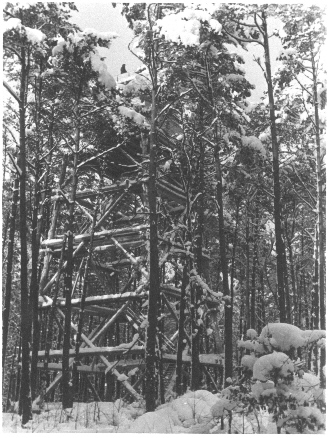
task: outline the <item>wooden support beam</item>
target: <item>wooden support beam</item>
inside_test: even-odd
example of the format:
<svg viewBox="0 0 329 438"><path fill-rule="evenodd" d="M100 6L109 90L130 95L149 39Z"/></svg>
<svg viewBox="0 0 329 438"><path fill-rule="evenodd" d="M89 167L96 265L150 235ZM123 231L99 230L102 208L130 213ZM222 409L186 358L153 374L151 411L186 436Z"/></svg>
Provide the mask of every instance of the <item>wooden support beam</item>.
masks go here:
<svg viewBox="0 0 329 438"><path fill-rule="evenodd" d="M119 267L123 266L127 266L131 264L131 262L128 258L124 258L126 259L123 259L109 263L97 263L97 266L102 269L112 271ZM146 258L141 259L144 261L145 259ZM139 260L141 260L140 258Z"/></svg>
<svg viewBox="0 0 329 438"><path fill-rule="evenodd" d="M186 203L186 196L185 196L183 191L180 192L176 187L166 182L159 181L158 180L156 185L158 190L158 191L170 199L173 200L179 204L185 205Z"/></svg>
<svg viewBox="0 0 329 438"><path fill-rule="evenodd" d="M214 354L200 354L199 356L200 364L208 366L217 367L223 367L222 359L218 355ZM176 362L176 354L173 354L163 353L163 361L166 362ZM191 356L187 356L183 355L182 360L185 363L191 363Z"/></svg>
<svg viewBox="0 0 329 438"><path fill-rule="evenodd" d="M140 180L127 180L123 182L103 187L98 190L86 190L79 192L77 192L76 197L77 200L81 199L90 198L95 198L96 196L115 193L125 190L128 187L134 192L135 189L141 188L143 183L147 182L148 178L144 178ZM63 197L58 195L56 189L52 194L52 200L64 201Z"/></svg>
<svg viewBox="0 0 329 438"><path fill-rule="evenodd" d="M210 379L213 385L215 390L217 391L215 392L219 392L219 388L217 386L211 374L208 370L206 366L204 364L203 369L204 371Z"/></svg>
<svg viewBox="0 0 329 438"><path fill-rule="evenodd" d="M64 262L62 268L61 272L56 272L49 282L46 285L40 292L40 295L43 295L50 290L52 286L56 281L57 278L66 267L67 266L67 262ZM73 258L77 255L81 248L84 246L84 242L81 242L78 246L73 253Z"/></svg>
<svg viewBox="0 0 329 438"><path fill-rule="evenodd" d="M179 323L179 319L177 315L173 309L172 309L171 305L166 296L164 292L162 295L165 303L168 309L173 317L177 323ZM190 347L191 345L191 341L185 329L184 330L184 334L187 342Z"/></svg>
<svg viewBox="0 0 329 438"><path fill-rule="evenodd" d="M136 291L132 292L125 292L121 294L113 294L94 296L87 297L85 303L86 307L93 305L110 304L119 303L123 301L132 300L139 300L148 297L148 291L141 292L146 285L141 285ZM161 284L161 290L167 294L179 298L180 296L180 289L174 287L169 285ZM49 297L46 302L39 303L39 309L45 309L51 307L52 301ZM56 306L60 308L65 307L65 299L62 297L58 297L57 300ZM81 303L81 298L72 299L72 306L76 306ZM206 299L205 302L211 305L218 305L218 301Z"/></svg>
<svg viewBox="0 0 329 438"><path fill-rule="evenodd" d="M80 205L79 201L76 201L76 204L77 206L80 210L91 222L92 224L93 220L93 217L86 208L82 205Z"/></svg>
<svg viewBox="0 0 329 438"><path fill-rule="evenodd" d="M141 235L147 228L148 230L148 225L143 224L132 227L127 227L119 229L104 230L94 233L93 240L96 242L100 240L104 240L105 238L120 237L132 235ZM63 240L63 236L58 236L52 239L47 239L41 242L41 248L45 248L50 247L53 249L57 248L61 248ZM76 235L74 237L74 245L78 245L82 242L85 243L90 241L91 236L88 232L84 234Z"/></svg>
<svg viewBox="0 0 329 438"><path fill-rule="evenodd" d="M84 312L91 315L100 315L107 316L113 314L115 311L115 309L111 309L111 308L94 305L90 305L84 309ZM72 310L75 311L80 311L80 306L72 306Z"/></svg>
<svg viewBox="0 0 329 438"><path fill-rule="evenodd" d="M106 365L107 369L107 371L110 371L117 379L121 376L120 374L113 365L109 362L105 356L101 354L100 356L99 356L102 362ZM127 390L136 400L141 400L142 396L136 392L132 386L125 380L120 382L122 383L122 384ZM96 348L93 342L86 336L82 333L81 332L81 337L86 344L93 349ZM78 332L78 328L72 323L71 322L71 327L76 333ZM57 309L57 310L64 319L66 317L65 316L63 312L59 309Z"/></svg>
<svg viewBox="0 0 329 438"><path fill-rule="evenodd" d="M56 388L60 382L62 378L62 374L61 372L57 374L55 378L46 389L44 393L43 392L43 396L45 396L50 392ZM40 402L40 394L33 402L33 408L36 408ZM98 329L98 327L93 330L89 336L90 339L94 336ZM74 362L74 358L70 358L69 364L70 368L72 367ZM84 347L86 343L82 343L82 347ZM62 367L62 364L59 365Z"/></svg>
<svg viewBox="0 0 329 438"><path fill-rule="evenodd" d="M140 247L146 243L145 240L138 240L136 241L123 242L121 247L134 248ZM116 245L112 245L111 244L107 245L104 245L98 246L94 248L94 252L102 252L111 250L116 248Z"/></svg>
<svg viewBox="0 0 329 438"><path fill-rule="evenodd" d="M123 248L121 244L113 237L111 239L114 243L125 255L131 262L133 265L138 266L139 266L139 261L127 251ZM145 269L145 268L140 267L140 270L141 272L148 281L149 278L149 274Z"/></svg>
<svg viewBox="0 0 329 438"><path fill-rule="evenodd" d="M96 339L92 338L91 341L94 342L95 342L95 340L107 332L109 329L116 321L119 317L127 308L131 303L131 302L129 299L127 302L123 304L119 310L113 316L101 329L97 334L97 338Z"/></svg>
<svg viewBox="0 0 329 438"><path fill-rule="evenodd" d="M86 380L88 386L89 386L97 401L101 402L101 399L98 393L90 379L88 375L85 374L84 377Z"/></svg>
<svg viewBox="0 0 329 438"><path fill-rule="evenodd" d="M89 341L93 346L89 346L84 348L79 348L79 356L83 357L88 356L98 356L105 355L110 358L114 358L119 355L127 353L128 348L123 348L119 346L117 347L98 347L93 345L95 341ZM132 347L129 353L137 355L144 355L144 346L135 346L137 347ZM54 358L61 358L63 355L63 350L49 350L49 357ZM75 348L69 349L69 357L75 357ZM38 352L39 359L45 358L45 351L43 350Z"/></svg>
<svg viewBox="0 0 329 438"><path fill-rule="evenodd" d="M97 229L108 217L121 201L127 194L127 189L125 189L125 191L119 195L119 197L111 204L107 210L103 215L97 222L95 225L95 229Z"/></svg>
<svg viewBox="0 0 329 438"><path fill-rule="evenodd" d="M83 265L85 262L85 258L82 258L74 283L72 289L71 297L73 297L77 286L78 282L82 275L82 269Z"/></svg>
<svg viewBox="0 0 329 438"><path fill-rule="evenodd" d="M157 181L157 185L158 184L169 189L174 191L178 194L185 199L186 199L186 194L184 190L182 188L175 184L170 183L170 182L165 179L158 179Z"/></svg>
<svg viewBox="0 0 329 438"><path fill-rule="evenodd" d="M101 374L105 372L106 368L104 364L99 364L95 365L77 365L77 371L81 373L92 373ZM136 359L129 359L127 360L123 360L117 364L117 368L125 368L144 367L145 363L140 360ZM48 364L48 370L51 371L61 372L62 368L62 363L56 363L52 362ZM39 362L37 366L40 370L44 369L44 362Z"/></svg>
<svg viewBox="0 0 329 438"><path fill-rule="evenodd" d="M166 244L175 249L177 253L181 253L179 252L185 253L186 251L186 250L182 245L175 243L172 242L159 236L158 239L164 244ZM203 248L202 251L202 257L208 260L211 260L211 256L210 258L209 251L205 248Z"/></svg>
<svg viewBox="0 0 329 438"><path fill-rule="evenodd" d="M85 306L104 304L109 303L107 304L114 303L119 303L123 301L132 300L139 300L148 297L148 292L141 292L146 285L141 285L136 291L132 292L127 292L120 294L113 294L87 297L85 301ZM51 307L53 301L49 298L47 301L39 304L39 309L45 309ZM65 300L62 296L57 299L56 306L60 308L65 307ZM81 303L81 298L72 299L72 306L76 306Z"/></svg>

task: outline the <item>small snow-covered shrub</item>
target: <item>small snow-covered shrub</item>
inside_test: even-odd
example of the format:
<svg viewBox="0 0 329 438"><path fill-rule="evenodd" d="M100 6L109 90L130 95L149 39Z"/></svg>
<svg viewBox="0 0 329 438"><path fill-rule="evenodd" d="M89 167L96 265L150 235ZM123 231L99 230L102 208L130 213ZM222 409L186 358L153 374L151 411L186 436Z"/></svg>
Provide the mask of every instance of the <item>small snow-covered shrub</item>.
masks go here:
<svg viewBox="0 0 329 438"><path fill-rule="evenodd" d="M223 433L318 433L324 429L324 415L322 411L324 406L324 397L319 378L310 372L302 369L303 363L300 359L296 359L296 352L302 350L307 354L308 349L315 345L323 347L325 343L325 330L304 331L290 324L272 323L263 328L259 337L253 329L248 330L246 334L247 339L238 341L238 346L244 350L241 360L241 376L220 392L218 401L214 404L211 411L214 419L221 419L221 428L216 431ZM226 424L223 427L223 418Z"/></svg>
<svg viewBox="0 0 329 438"><path fill-rule="evenodd" d="M283 323L272 323L264 327L259 337L255 335L254 330L248 330L247 337L252 340L239 341L239 347L246 349L250 354L244 355L241 360L242 380L244 390L250 384L249 396L253 398L256 404L244 397L245 402L254 407L254 411L266 410L270 416L270 422L274 423L278 433L285 430L285 433L310 433L320 431L324 426L324 416L320 409L324 403L323 390L320 386L320 379L311 373L302 371L303 364L298 358L296 361L296 351L301 348L307 351L311 347L316 344L324 345L325 330L304 331L292 325Z"/></svg>

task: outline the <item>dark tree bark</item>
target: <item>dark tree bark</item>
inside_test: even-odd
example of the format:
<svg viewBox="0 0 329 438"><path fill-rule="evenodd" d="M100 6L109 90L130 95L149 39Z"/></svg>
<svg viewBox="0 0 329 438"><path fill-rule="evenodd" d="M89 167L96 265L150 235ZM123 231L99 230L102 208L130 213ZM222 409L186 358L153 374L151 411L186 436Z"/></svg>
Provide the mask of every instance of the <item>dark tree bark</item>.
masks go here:
<svg viewBox="0 0 329 438"><path fill-rule="evenodd" d="M322 171L321 146L320 133L319 108L317 84L318 83L317 74L317 69L314 57L314 50L311 50L312 74L313 97L314 113L315 122L314 125L316 145L316 168L317 190L317 216L318 238L318 268L319 266L318 280L320 313L320 323L321 329L325 330L326 325L325 316L326 315L325 308L325 251L324 247L325 243L324 218L323 211L323 191L322 186L323 182ZM309 35L311 47L313 46L312 44L311 37Z"/></svg>
<svg viewBox="0 0 329 438"><path fill-rule="evenodd" d="M150 261L148 321L146 349L145 356L146 369L145 376L145 392L146 412L154 411L156 406L157 390L156 365L157 358L156 351L156 342L158 326L158 308L160 297L159 265L158 252L158 236L157 193L156 185L157 167L156 159L157 151L157 115L158 109L157 94L158 90L157 73L157 44L154 40L150 7L149 4L148 11L149 16L148 20L151 30L149 31L150 39L151 64L150 69L152 80L152 101L151 124L150 138L149 171L148 194L150 230L150 245L149 249ZM160 18L160 11L161 5L156 5L156 17Z"/></svg>
<svg viewBox="0 0 329 438"><path fill-rule="evenodd" d="M50 267L51 255L49 250L46 250L46 253L44 257L43 267L39 284L39 291L40 295L43 295L44 289L47 283L49 268ZM55 235L57 219L60 211L61 203L59 200L54 201L51 223L48 233L48 239L52 239ZM60 190L62 184L64 183L68 161L68 155L66 154L63 156L61 172L59 180L58 189ZM50 147L52 143L52 135L50 132Z"/></svg>
<svg viewBox="0 0 329 438"><path fill-rule="evenodd" d="M233 342L232 338L233 332L232 328L233 314L232 310L233 304L231 301L231 297L228 279L228 268L226 250L226 244L225 229L223 209L223 197L222 176L222 172L219 151L220 151L219 138L217 138L214 154L215 155L216 177L216 197L218 209L219 234L220 254L221 267L222 275L223 293L225 301L225 333L224 335L225 339L224 343L225 349L225 366L224 385L229 384L225 381L233 376Z"/></svg>
<svg viewBox="0 0 329 438"><path fill-rule="evenodd" d="M256 195L256 203L255 210L256 208L255 217L255 223L253 231L253 252L252 267L251 290L250 314L250 328L256 329L256 277L258 261L258 253L257 249L258 243L257 238L258 240L258 232L259 212L259 208L258 201Z"/></svg>
<svg viewBox="0 0 329 438"><path fill-rule="evenodd" d="M11 207L9 229L9 233L7 255L6 281L5 288L5 293L4 306L2 314L2 327L3 333L2 342L2 356L3 372L4 374L5 366L6 354L8 338L9 323L10 311L11 297L12 283L12 273L14 253L14 243L16 223L17 206L18 202L19 188L19 178L16 177L13 183L13 189Z"/></svg>
<svg viewBox="0 0 329 438"><path fill-rule="evenodd" d="M79 103L79 97L76 107L75 147L74 151L72 185L66 230L67 240L67 263L64 276L65 317L64 324L63 349L62 372L62 405L63 409L70 408L73 406L73 391L69 361L69 352L71 344L71 319L72 305L71 301L72 297L72 278L74 266L73 254L74 228L74 213L76 193L78 181L77 169L78 161L78 156L80 144L80 128L79 111L78 107Z"/></svg>
<svg viewBox="0 0 329 438"><path fill-rule="evenodd" d="M280 322L286 322L286 295L285 286L284 275L286 267L285 260L285 246L282 238L281 215L281 191L280 182L279 159L279 146L277 136L274 96L272 79L268 32L267 27L267 20L266 13L262 10L262 25L264 42L266 77L268 89L269 106L271 127L272 149L273 182L274 198L274 217L277 259L277 287L279 302L279 306Z"/></svg>
<svg viewBox="0 0 329 438"><path fill-rule="evenodd" d="M35 78L35 103L34 120L36 127L35 162L35 175L34 198L32 217L31 256L31 268L30 291L30 298L32 318L32 348L31 371L31 388L32 400L34 400L36 395L37 375L38 352L39 344L39 333L40 331L38 318L39 314L38 307L38 274L39 250L40 246L43 205L41 201L41 183L39 179L43 169L39 158L41 153L42 146L42 134L40 129L40 125L42 105L42 91L43 83L42 74L37 78ZM43 71L43 64L40 60L40 71Z"/></svg>
<svg viewBox="0 0 329 438"><path fill-rule="evenodd" d="M193 325L191 341L191 390L194 391L199 389L201 381L201 369L199 356L200 352L200 345L202 338L202 325L197 322L200 318L198 311L202 300L202 289L200 285L196 284L193 288L193 308ZM199 165L198 174L199 178L198 185L198 194L200 194L198 198L197 211L198 224L197 224L195 244L196 250L196 266L198 275L202 278L203 270L202 248L203 244L204 220L204 193L205 189L204 174L204 146L202 141L198 141L199 153ZM202 130L203 116L203 111L202 104L200 104L199 114L200 124L199 129Z"/></svg>
<svg viewBox="0 0 329 438"><path fill-rule="evenodd" d="M250 257L249 244L250 234L249 211L249 200L247 201L246 210L246 229L245 233L246 249L245 251L246 255L246 279L245 302L245 312L244 333L246 333L246 330L250 328Z"/></svg>
<svg viewBox="0 0 329 438"><path fill-rule="evenodd" d="M295 265L294 262L292 244L290 236L288 234L288 230L286 227L286 239L288 250L288 254L290 269L291 285L292 289L293 305L293 312L291 312L291 319L290 323L292 323L298 326L298 299L296 285ZM295 225L295 219L292 225L292 231L291 236L293 237Z"/></svg>
<svg viewBox="0 0 329 438"><path fill-rule="evenodd" d="M31 336L28 276L27 231L26 185L26 139L25 135L26 109L25 105L29 70L27 62L28 61L25 47L23 46L20 53L21 61L20 94L19 117L19 136L20 134L18 165L21 171L19 188L20 202L20 218L19 222L21 261L21 266L20 270L21 278L21 327L22 349L22 360L21 377L20 396L19 411L22 416L22 425L26 424L32 417L32 410L30 386L30 342Z"/></svg>
<svg viewBox="0 0 329 438"><path fill-rule="evenodd" d="M186 297L186 288L188 285L188 268L187 261L185 261L182 278L181 292L179 312L178 342L177 347L176 373L176 389L177 395L182 395L184 391L183 384L183 380L182 369L183 365L182 358L182 354L186 344L184 343L185 335L184 327L185 319Z"/></svg>

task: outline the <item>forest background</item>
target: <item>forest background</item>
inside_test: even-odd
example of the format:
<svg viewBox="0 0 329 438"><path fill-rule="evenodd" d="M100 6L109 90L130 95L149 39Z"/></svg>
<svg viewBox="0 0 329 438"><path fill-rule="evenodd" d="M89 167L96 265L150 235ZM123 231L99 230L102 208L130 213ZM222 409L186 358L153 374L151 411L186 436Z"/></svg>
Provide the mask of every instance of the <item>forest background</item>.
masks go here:
<svg viewBox="0 0 329 438"><path fill-rule="evenodd" d="M69 405L71 380L68 363L71 317L70 308L74 271L74 227L84 213L91 222L88 229L93 243L96 223L104 221L97 210L75 209L77 191L115 181L106 172L106 145L100 135L103 129L112 130L111 141L140 139L146 162L138 163L136 154L129 158L135 161L138 177L148 175L148 209L150 220L147 274L151 294L148 301L146 351L146 409L154 410L156 397L155 354L156 334L160 328L156 318L160 293L159 255L164 267L164 278L183 288L187 295L191 349L191 388L196 389L200 386L199 353L214 330L206 325L204 301L207 294L220 298L224 331L225 384L232 378L241 355L233 346L233 341L253 330L260 333L266 323L294 324L301 329L314 332L311 354L307 356L307 368L318 374L323 387L325 356L320 341L325 329L325 136L326 74L322 55L325 45L325 31L320 9L300 6L270 7L252 11L252 5L235 5L220 9L215 19L202 9L187 7L187 14L174 4L168 8L177 8L178 23L188 26L175 32L166 16L160 19L163 7L126 6L124 12L139 41L139 55L147 70L116 90L115 83L122 62L110 52L118 36L98 29L75 34L68 11L54 11L54 16L45 15L46 37L34 28L35 15L27 16L33 26L24 28L17 19L15 7L8 6L5 34L5 88L11 99L5 103L3 195L5 209L3 231L4 302L4 363L13 369L14 355L6 356L6 349L21 349L20 409L25 423L30 415L29 368L30 341L32 346L32 369L38 365L38 292L44 297L49 265L47 254L41 263L38 250L52 244L43 238L54 234L48 192L57 185L68 206L59 228L66 268L59 261L54 298L61 286L67 303L63 341L63 406ZM174 242L183 242L185 251L163 253L160 244L158 208L166 215L168 205L157 197L157 178L170 178L170 173L179 179L184 191L184 213L166 234ZM244 66L241 47L253 42L258 48ZM181 355L185 328L182 324L177 346L177 360ZM83 322L79 316L76 345L78 358ZM272 31L277 44L271 59L268 41ZM204 266L203 245L212 255L210 265ZM20 325L21 342L7 335ZM55 21L66 29L63 36L55 35ZM69 167L70 177L63 181L59 169ZM148 288L148 282L135 278L136 288ZM87 273L94 252L90 249L85 260ZM159 140L161 129L165 125L170 138ZM256 67L261 73L256 78L257 95L252 94ZM32 372L32 399L37 393L35 376ZM266 77L264 99L258 82ZM101 57L108 46L107 69ZM160 30L152 27L154 19L160 20ZM243 23L246 15L255 22ZM62 270L65 274L62 285L59 280ZM15 316L10 320L10 302ZM146 10L159 15L144 16ZM145 73L152 86L145 85ZM149 138L147 148L144 143L146 134ZM126 62L129 72L135 68ZM55 160L47 162L48 153ZM51 46L43 45L47 37ZM161 31L161 40L154 36Z"/></svg>

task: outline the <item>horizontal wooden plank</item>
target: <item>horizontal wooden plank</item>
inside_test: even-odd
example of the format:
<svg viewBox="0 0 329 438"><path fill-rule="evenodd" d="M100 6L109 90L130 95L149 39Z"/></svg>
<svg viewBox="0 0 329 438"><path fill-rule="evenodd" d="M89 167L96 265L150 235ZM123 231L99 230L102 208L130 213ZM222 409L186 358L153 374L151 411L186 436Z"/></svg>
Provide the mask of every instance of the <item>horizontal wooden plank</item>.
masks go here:
<svg viewBox="0 0 329 438"><path fill-rule="evenodd" d="M101 193L102 194L109 194L114 193L121 192L128 188L134 192L136 189L141 188L142 184L148 180L148 178L144 178L140 180L132 179L127 179L121 183L109 185L101 188L97 190L87 190L81 191L76 193L76 199L93 198L97 196ZM63 195L58 195L56 190L52 192L52 200L64 201Z"/></svg>
<svg viewBox="0 0 329 438"><path fill-rule="evenodd" d="M133 227L127 227L119 229L104 230L99 232L94 233L93 240L95 244L99 244L98 242L107 238L115 237L134 236L138 236L145 233L143 232L148 229L148 225L143 224ZM48 247L53 248L61 248L63 240L63 236L58 236L53 239L47 239L41 242L41 247L44 248ZM88 233L84 234L74 236L74 245L77 245L82 242L89 242L92 236Z"/></svg>
<svg viewBox="0 0 329 438"><path fill-rule="evenodd" d="M148 297L148 292L142 292L138 293L134 292L126 292L122 294L114 294L93 296L87 297L85 301L85 305L86 307L90 305L96 305L108 303L108 304L113 303L118 303L129 300L139 300ZM47 300L39 304L39 308L44 309L52 305L52 300ZM65 300L62 296L57 299L57 307L65 307ZM72 306L75 306L81 303L81 298L73 298L72 301Z"/></svg>
<svg viewBox="0 0 329 438"><path fill-rule="evenodd" d="M223 360L222 355L212 354L203 354L199 356L200 364L208 366L217 367L222 367L223 365ZM171 354L165 353L164 352L163 357L164 362L176 362L177 358L175 354ZM182 358L183 363L191 363L191 356L185 356L185 354Z"/></svg>
<svg viewBox="0 0 329 438"><path fill-rule="evenodd" d="M127 353L128 349L118 346L116 347L88 347L80 348L79 353L80 357L89 356L98 356L103 355L108 358L118 356ZM130 349L128 354L140 355L144 355L144 346L135 346ZM54 358L61 358L63 355L63 350L50 350L49 357ZM45 358L45 351L38 351L38 358ZM75 349L69 349L69 357L75 357Z"/></svg>
<svg viewBox="0 0 329 438"><path fill-rule="evenodd" d="M106 368L104 364L98 364L93 366L87 365L77 365L77 371L83 373L104 373ZM141 368L146 366L141 360L136 360L130 359L132 360L121 360L116 366L117 369L128 368L139 367ZM48 364L48 371L62 371L62 363L56 363L52 362ZM44 369L44 363L40 362L37 365L38 369ZM110 365L115 365L116 363L114 362Z"/></svg>
<svg viewBox="0 0 329 438"><path fill-rule="evenodd" d="M201 354L199 357L201 365L222 368L224 359L223 355L215 354ZM145 362L141 359L124 359L116 363L116 360L110 364L114 366L118 369L131 368L137 367L140 368L145 368ZM106 368L104 364L101 363L96 365L78 365L77 368L78 371L84 373L104 373ZM175 363L177 359L176 354L171 354L163 353L163 363ZM62 371L62 363L57 363L52 362L48 364L48 371ZM187 364L191 363L191 356L183 356L182 361ZM44 369L44 363L40 362L38 364L38 369ZM144 356L144 351L142 351L140 356Z"/></svg>

